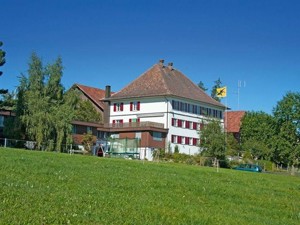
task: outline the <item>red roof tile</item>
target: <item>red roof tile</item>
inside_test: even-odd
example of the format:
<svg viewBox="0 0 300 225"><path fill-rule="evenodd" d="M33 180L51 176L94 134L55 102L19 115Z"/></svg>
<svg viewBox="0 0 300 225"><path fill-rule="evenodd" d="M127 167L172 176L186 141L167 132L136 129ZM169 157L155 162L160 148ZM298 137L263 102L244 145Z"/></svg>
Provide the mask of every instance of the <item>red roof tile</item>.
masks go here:
<svg viewBox="0 0 300 225"><path fill-rule="evenodd" d="M228 111L224 113L225 128L226 132L232 133L236 133L240 132L241 120L245 114L247 112L243 111Z"/></svg>
<svg viewBox="0 0 300 225"><path fill-rule="evenodd" d="M161 64L156 64L127 86L118 92L114 93L109 99L113 99L136 98L145 97L168 96L173 96L185 98L194 100L200 102L205 103L224 108L227 108L223 104L215 100L207 94L189 79L183 74L179 71L175 69L168 66L164 66Z"/></svg>

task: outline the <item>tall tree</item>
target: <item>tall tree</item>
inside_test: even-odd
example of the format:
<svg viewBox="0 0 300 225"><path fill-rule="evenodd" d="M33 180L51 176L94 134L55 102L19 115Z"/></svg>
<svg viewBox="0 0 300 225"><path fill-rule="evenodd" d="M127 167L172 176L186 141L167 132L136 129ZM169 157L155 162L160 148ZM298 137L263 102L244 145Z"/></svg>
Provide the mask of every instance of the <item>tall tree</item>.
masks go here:
<svg viewBox="0 0 300 225"><path fill-rule="evenodd" d="M200 133L200 146L202 149L201 154L206 156L213 157L220 160L225 158L225 135L219 120L212 120L207 124L205 125L203 129Z"/></svg>
<svg viewBox="0 0 300 225"><path fill-rule="evenodd" d="M208 89L208 87L207 89L202 81L201 80L198 84L198 87L204 91L207 91Z"/></svg>
<svg viewBox="0 0 300 225"><path fill-rule="evenodd" d="M63 72L62 73L63 70L62 59L59 57L54 64L50 65L47 66L46 70L46 74L48 78L47 83L45 88L46 94L48 97L49 95L51 99L55 101L59 101L62 100L64 91L63 85L61 84L61 80Z"/></svg>
<svg viewBox="0 0 300 225"><path fill-rule="evenodd" d="M23 75L22 74L19 78L19 86L17 87L16 100L16 105L14 110L15 116L16 117L11 117L5 121L6 123L4 127L4 135L9 138L16 139L22 139L27 138L25 130L25 126L22 120L23 115L24 115L27 108L27 106L25 103L25 95L26 91L28 88L28 79Z"/></svg>
<svg viewBox="0 0 300 225"><path fill-rule="evenodd" d="M31 57L28 73L28 78L23 78L19 88L17 109L21 124L21 128L25 126L25 137L31 140L36 141L38 149L53 150L62 151L62 144L70 141L70 136L72 129L71 125L74 115L74 109L77 103L76 99L77 97L71 92L64 94L64 89L61 83L62 73L63 68L61 58L57 59L54 64L49 64L48 66L44 67L40 58L34 53Z"/></svg>
<svg viewBox="0 0 300 225"><path fill-rule="evenodd" d="M51 132L51 128L49 119L49 98L44 93L44 84L45 74L41 59L34 53L33 53L31 57L31 61L29 62L28 79L28 88L24 94L25 105L26 105L24 113L21 117L21 119L24 123L26 128L26 134L31 140L35 140L39 149L41 148L43 143L48 140L49 135Z"/></svg>
<svg viewBox="0 0 300 225"><path fill-rule="evenodd" d="M211 93L211 97L215 99L215 100L219 102L221 101L219 97L217 95L217 89L220 88L221 88L222 84L221 79L220 81L220 77L218 80L214 81L214 86L212 88Z"/></svg>
<svg viewBox="0 0 300 225"><path fill-rule="evenodd" d="M4 65L6 61L5 62L5 58L6 52L1 49L1 48L3 44L4 43L0 41L0 67ZM9 91L6 89L0 89L0 96L1 94L5 94ZM0 76L2 76L3 72L1 70L0 72Z"/></svg>
<svg viewBox="0 0 300 225"><path fill-rule="evenodd" d="M279 101L273 111L274 116L277 122L279 129L278 135L276 140L275 151L276 152L275 157L277 160L292 166L294 169L294 166L299 165L300 161L300 100L300 92L292 93L294 92L288 92L283 98L283 99Z"/></svg>
<svg viewBox="0 0 300 225"><path fill-rule="evenodd" d="M243 150L251 153L254 158L265 159L270 159L273 149L273 145L276 133L277 133L277 126L274 117L264 112L260 111L261 112L247 112L241 121L241 134L242 146Z"/></svg>

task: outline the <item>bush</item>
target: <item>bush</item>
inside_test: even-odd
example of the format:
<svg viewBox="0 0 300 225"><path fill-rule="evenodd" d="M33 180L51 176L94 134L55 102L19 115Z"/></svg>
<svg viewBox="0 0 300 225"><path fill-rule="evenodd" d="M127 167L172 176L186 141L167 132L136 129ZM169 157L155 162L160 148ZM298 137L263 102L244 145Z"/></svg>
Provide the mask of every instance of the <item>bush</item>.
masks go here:
<svg viewBox="0 0 300 225"><path fill-rule="evenodd" d="M241 164L242 163L244 163L238 160L232 160L230 161L229 162L229 166L230 168L234 168Z"/></svg>
<svg viewBox="0 0 300 225"><path fill-rule="evenodd" d="M273 171L276 166L275 165L273 162L265 160L259 160L257 161L258 165L259 165L264 169L262 170L269 171Z"/></svg>

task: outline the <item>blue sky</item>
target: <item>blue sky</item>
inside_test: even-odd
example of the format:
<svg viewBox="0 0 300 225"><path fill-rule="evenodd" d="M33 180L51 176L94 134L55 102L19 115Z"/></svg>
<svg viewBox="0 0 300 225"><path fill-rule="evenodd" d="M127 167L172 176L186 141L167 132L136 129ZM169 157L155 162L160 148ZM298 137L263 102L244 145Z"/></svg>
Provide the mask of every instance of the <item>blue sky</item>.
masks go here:
<svg viewBox="0 0 300 225"><path fill-rule="evenodd" d="M165 59L166 63L173 62L175 67L196 83L202 81L209 89L219 77L224 85L228 87L228 97L221 101L233 110L249 110L270 112L288 91L299 92L300 82L300 1L270 0L203 0L193 1L185 0L179 1L135 0L112 1L84 0L0 0L1 17L0 24L0 39L4 44L1 48L7 52L6 63L1 69L4 73L0 78L0 88L14 89L18 84L18 77L21 73L27 74L28 64L31 53L36 52L42 59L44 64L53 63L58 56L62 57L64 66L63 85L67 89L76 83L104 89L106 85L111 85L113 91L118 91L142 74L160 59ZM238 96L238 80L242 83Z"/></svg>

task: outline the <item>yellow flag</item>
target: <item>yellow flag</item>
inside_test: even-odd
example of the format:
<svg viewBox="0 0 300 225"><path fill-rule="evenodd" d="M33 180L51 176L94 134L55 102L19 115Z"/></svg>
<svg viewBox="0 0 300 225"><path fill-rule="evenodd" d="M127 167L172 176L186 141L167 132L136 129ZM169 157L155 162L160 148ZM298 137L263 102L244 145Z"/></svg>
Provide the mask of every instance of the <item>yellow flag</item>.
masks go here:
<svg viewBox="0 0 300 225"><path fill-rule="evenodd" d="M225 86L226 87L217 88L216 91L216 96L219 97L226 97L227 93L227 87Z"/></svg>

